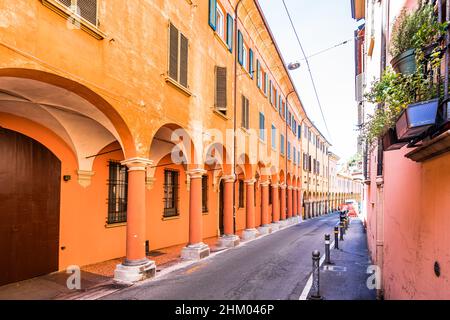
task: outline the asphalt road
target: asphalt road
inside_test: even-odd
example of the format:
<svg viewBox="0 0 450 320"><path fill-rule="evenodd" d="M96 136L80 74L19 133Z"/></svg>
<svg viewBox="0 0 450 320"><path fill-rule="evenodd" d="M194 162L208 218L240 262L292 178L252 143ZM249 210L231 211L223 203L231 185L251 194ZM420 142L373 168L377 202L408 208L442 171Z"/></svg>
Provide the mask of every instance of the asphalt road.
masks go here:
<svg viewBox="0 0 450 320"><path fill-rule="evenodd" d="M121 299L156 300L200 300L204 299L213 300L298 300L311 273L311 252L317 249L323 252L324 248L324 233L333 234L333 228L339 218L337 214L326 216L305 221L301 224L284 229L270 235L226 251L195 264L139 285L128 288L103 298L115 300Z"/></svg>

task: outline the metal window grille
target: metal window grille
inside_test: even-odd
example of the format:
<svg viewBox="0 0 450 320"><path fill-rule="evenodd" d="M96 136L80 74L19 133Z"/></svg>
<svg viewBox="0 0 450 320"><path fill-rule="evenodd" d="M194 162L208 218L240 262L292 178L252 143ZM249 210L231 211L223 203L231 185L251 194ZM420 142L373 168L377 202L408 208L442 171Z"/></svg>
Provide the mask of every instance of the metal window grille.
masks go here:
<svg viewBox="0 0 450 320"><path fill-rule="evenodd" d="M163 213L164 217L171 217L179 215L178 208L179 181L179 172L172 170L164 170L164 211Z"/></svg>
<svg viewBox="0 0 450 320"><path fill-rule="evenodd" d="M208 176L206 175L204 176L202 176L202 212L204 213L208 212Z"/></svg>
<svg viewBox="0 0 450 320"><path fill-rule="evenodd" d="M109 168L109 176L108 185L109 189L108 196L108 212L107 223L110 224L123 223L127 221L127 194L128 190L127 186L128 182L128 172L126 166L121 165L120 162L111 160L108 164Z"/></svg>
<svg viewBox="0 0 450 320"><path fill-rule="evenodd" d="M96 27L98 24L98 18L97 9L98 7L97 0L58 0L58 2L69 8L71 10L75 12L75 13L89 22Z"/></svg>

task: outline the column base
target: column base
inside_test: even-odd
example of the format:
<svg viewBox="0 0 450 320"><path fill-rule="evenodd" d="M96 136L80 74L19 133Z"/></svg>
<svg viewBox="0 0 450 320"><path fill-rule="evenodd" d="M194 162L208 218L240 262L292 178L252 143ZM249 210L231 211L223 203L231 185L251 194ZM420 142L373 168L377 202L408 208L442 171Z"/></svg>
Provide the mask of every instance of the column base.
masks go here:
<svg viewBox="0 0 450 320"><path fill-rule="evenodd" d="M278 231L281 227L281 226L280 222L273 222L275 223L271 223L270 226L272 228L272 232Z"/></svg>
<svg viewBox="0 0 450 320"><path fill-rule="evenodd" d="M189 245L183 248L181 254L181 258L185 260L199 260L208 257L210 254L210 250L209 246L203 243L198 243L200 244Z"/></svg>
<svg viewBox="0 0 450 320"><path fill-rule="evenodd" d="M150 260L145 260L147 261L143 261L143 264L132 266L134 265L129 265L121 264L117 265L114 274L114 281L118 282L131 283L142 281L146 279L153 278L156 274L156 267L155 262Z"/></svg>
<svg viewBox="0 0 450 320"><path fill-rule="evenodd" d="M221 237L220 237L218 242L218 246L224 248L230 248L238 246L240 242L240 238L238 236L234 235L226 235Z"/></svg>
<svg viewBox="0 0 450 320"><path fill-rule="evenodd" d="M258 227L258 229L259 233L264 235L265 234L269 234L273 231L272 230L270 225L265 225Z"/></svg>
<svg viewBox="0 0 450 320"><path fill-rule="evenodd" d="M283 228L285 228L288 224L288 220L280 220L279 224L280 222L280 229Z"/></svg>
<svg viewBox="0 0 450 320"><path fill-rule="evenodd" d="M242 238L245 242L246 241L254 239L259 235L258 230L254 229L248 229L243 231Z"/></svg>

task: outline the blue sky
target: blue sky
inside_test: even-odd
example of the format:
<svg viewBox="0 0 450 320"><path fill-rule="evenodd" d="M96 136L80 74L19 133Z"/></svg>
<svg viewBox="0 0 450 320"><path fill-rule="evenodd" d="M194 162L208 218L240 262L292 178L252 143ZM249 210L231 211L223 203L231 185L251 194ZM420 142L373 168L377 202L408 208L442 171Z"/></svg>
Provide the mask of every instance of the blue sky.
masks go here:
<svg viewBox="0 0 450 320"><path fill-rule="evenodd" d="M291 72L291 76L294 80L295 84L307 113L318 128L333 144L332 151L336 153L343 159L349 159L356 151L356 142L357 134L356 130L357 112L354 96L354 44L353 40L347 44L331 50L310 59L310 64L331 137L327 133L312 86L305 61L300 60L304 57L296 41L294 32L289 22L282 0L258 0L261 6L286 63L298 60L302 64L301 68ZM357 24L351 17L351 11L350 0L285 0L305 51L308 56L346 40L353 38Z"/></svg>

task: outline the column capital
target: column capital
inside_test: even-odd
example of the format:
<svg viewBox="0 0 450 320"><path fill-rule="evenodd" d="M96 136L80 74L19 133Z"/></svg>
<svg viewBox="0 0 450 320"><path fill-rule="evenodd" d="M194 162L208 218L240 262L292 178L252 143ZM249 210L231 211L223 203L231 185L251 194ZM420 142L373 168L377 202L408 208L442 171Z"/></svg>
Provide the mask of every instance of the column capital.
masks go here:
<svg viewBox="0 0 450 320"><path fill-rule="evenodd" d="M263 187L267 187L271 184L270 183L269 181L264 181L260 183L260 186Z"/></svg>
<svg viewBox="0 0 450 320"><path fill-rule="evenodd" d="M279 188L280 186L280 184L276 183L272 184L271 183L272 188Z"/></svg>
<svg viewBox="0 0 450 320"><path fill-rule="evenodd" d="M289 190L293 190L293 186L288 186L287 189Z"/></svg>
<svg viewBox="0 0 450 320"><path fill-rule="evenodd" d="M203 178L201 177L207 173L207 171L206 170L199 168L195 169L193 169L187 172L187 175L191 178L189 179Z"/></svg>
<svg viewBox="0 0 450 320"><path fill-rule="evenodd" d="M231 183L235 181L236 180L234 175L224 175L226 176L222 176L221 179L226 183Z"/></svg>
<svg viewBox="0 0 450 320"><path fill-rule="evenodd" d="M287 187L288 186L284 183L281 183L279 186L280 189L286 189Z"/></svg>
<svg viewBox="0 0 450 320"><path fill-rule="evenodd" d="M149 159L137 157L133 158L132 158L121 161L121 164L127 166L129 169L129 171L146 171L146 167L152 165L153 161Z"/></svg>
<svg viewBox="0 0 450 320"><path fill-rule="evenodd" d="M252 185L256 183L256 179L248 179L250 180L245 180L244 183L248 185Z"/></svg>

